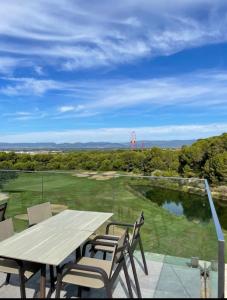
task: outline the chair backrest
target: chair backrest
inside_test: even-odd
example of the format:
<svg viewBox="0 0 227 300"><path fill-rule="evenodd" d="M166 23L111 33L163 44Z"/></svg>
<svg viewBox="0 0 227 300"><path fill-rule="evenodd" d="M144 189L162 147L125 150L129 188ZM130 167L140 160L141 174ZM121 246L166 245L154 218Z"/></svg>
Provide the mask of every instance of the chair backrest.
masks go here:
<svg viewBox="0 0 227 300"><path fill-rule="evenodd" d="M40 204L30 207L31 208L27 208L27 212L28 216L29 226L30 226L34 225L51 217L52 215L50 202L47 202L45 203Z"/></svg>
<svg viewBox="0 0 227 300"><path fill-rule="evenodd" d="M13 234L14 236L14 229L12 219L10 218L11 219L7 219L1 222L0 223L0 241L2 241L12 236Z"/></svg>
<svg viewBox="0 0 227 300"><path fill-rule="evenodd" d="M4 220L5 220L5 214L7 206L7 202L3 202L5 203L1 203L0 206L0 222Z"/></svg>
<svg viewBox="0 0 227 300"><path fill-rule="evenodd" d="M140 230L144 223L144 215L143 210L140 215L135 222L134 225L132 236L130 243L131 245L136 241L139 236Z"/></svg>
<svg viewBox="0 0 227 300"><path fill-rule="evenodd" d="M126 229L119 239L116 245L115 246L114 253L113 251L112 259L111 264L112 262L111 268L110 277L113 271L114 270L115 270L117 265L121 262L124 257L124 251L126 250L128 242L128 237L129 237L128 233L128 229Z"/></svg>

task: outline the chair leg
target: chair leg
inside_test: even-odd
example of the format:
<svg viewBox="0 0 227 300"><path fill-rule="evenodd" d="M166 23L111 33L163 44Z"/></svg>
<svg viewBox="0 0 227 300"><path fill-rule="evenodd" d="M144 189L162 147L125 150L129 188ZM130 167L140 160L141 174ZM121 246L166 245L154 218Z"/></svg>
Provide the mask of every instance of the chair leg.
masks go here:
<svg viewBox="0 0 227 300"><path fill-rule="evenodd" d="M8 285L10 280L11 274L9 273L7 273L5 283L5 285Z"/></svg>
<svg viewBox="0 0 227 300"><path fill-rule="evenodd" d="M141 238L139 235L139 244L142 257L144 267L144 271L147 276L148 274L148 270L145 257Z"/></svg>
<svg viewBox="0 0 227 300"><path fill-rule="evenodd" d="M56 289L56 291L55 298L59 299L60 297L61 283L62 282L57 282Z"/></svg>
<svg viewBox="0 0 227 300"><path fill-rule="evenodd" d="M130 247L128 250L130 261L132 268L134 278L137 292L138 298L142 298L141 292L138 279L137 274L136 268L135 265L133 256L131 252L131 251Z"/></svg>
<svg viewBox="0 0 227 300"><path fill-rule="evenodd" d="M81 256L81 250L79 246L76 250L76 260L78 260Z"/></svg>
<svg viewBox="0 0 227 300"><path fill-rule="evenodd" d="M78 286L78 290L77 294L78 298L81 298L82 296L82 287L80 286Z"/></svg>
<svg viewBox="0 0 227 300"><path fill-rule="evenodd" d="M112 298L112 292L110 284L106 284L105 289L106 287L106 294L107 298L113 299Z"/></svg>
<svg viewBox="0 0 227 300"><path fill-rule="evenodd" d="M25 280L24 273L22 269L23 268L20 268L19 273L20 287L21 299L25 299L26 297L25 284Z"/></svg>
<svg viewBox="0 0 227 300"><path fill-rule="evenodd" d="M129 276L126 264L126 263L124 260L123 267L123 268L125 276L128 289L130 299L131 298L133 298L133 295L131 285Z"/></svg>
<svg viewBox="0 0 227 300"><path fill-rule="evenodd" d="M95 257L96 253L96 251L92 248L90 251L90 257L93 258Z"/></svg>

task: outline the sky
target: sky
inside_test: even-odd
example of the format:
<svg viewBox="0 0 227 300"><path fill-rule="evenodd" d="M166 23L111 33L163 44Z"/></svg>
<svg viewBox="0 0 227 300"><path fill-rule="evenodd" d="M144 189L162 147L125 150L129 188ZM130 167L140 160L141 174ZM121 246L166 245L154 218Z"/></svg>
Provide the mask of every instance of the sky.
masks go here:
<svg viewBox="0 0 227 300"><path fill-rule="evenodd" d="M95 141L126 142L130 140L132 131L136 131L137 140L162 140L203 138L227 132L227 1L219 0L99 0L86 1L81 0L13 0L1 2L0 19L0 142L86 142Z"/></svg>

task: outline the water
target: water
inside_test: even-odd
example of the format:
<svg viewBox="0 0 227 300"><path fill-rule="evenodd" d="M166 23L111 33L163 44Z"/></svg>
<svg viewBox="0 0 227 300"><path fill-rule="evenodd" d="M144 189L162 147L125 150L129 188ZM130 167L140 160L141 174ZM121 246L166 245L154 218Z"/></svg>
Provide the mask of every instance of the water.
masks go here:
<svg viewBox="0 0 227 300"><path fill-rule="evenodd" d="M184 215L189 221L208 222L211 218L210 207L206 196L201 196L173 190L158 188L160 187L152 187L150 190L146 191L145 196L153 202L154 202L172 214L179 216ZM217 212L221 225L223 229L227 230L227 202L226 204L222 202L218 201L214 201Z"/></svg>

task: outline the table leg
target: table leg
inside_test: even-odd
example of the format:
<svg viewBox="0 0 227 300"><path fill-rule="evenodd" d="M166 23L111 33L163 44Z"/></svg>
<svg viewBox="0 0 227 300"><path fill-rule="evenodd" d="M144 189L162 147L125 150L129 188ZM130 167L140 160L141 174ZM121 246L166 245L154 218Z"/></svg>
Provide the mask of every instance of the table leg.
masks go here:
<svg viewBox="0 0 227 300"><path fill-rule="evenodd" d="M45 290L46 288L46 266L44 263L41 267L41 271L40 286L40 298L43 298L43 300L46 296Z"/></svg>
<svg viewBox="0 0 227 300"><path fill-rule="evenodd" d="M55 282L54 284L55 280L54 273L54 268L51 264L49 267L50 273L50 277L51 289L51 293L54 291L55 287Z"/></svg>
<svg viewBox="0 0 227 300"><path fill-rule="evenodd" d="M76 250L76 260L78 260L81 256L81 249L79 246Z"/></svg>

